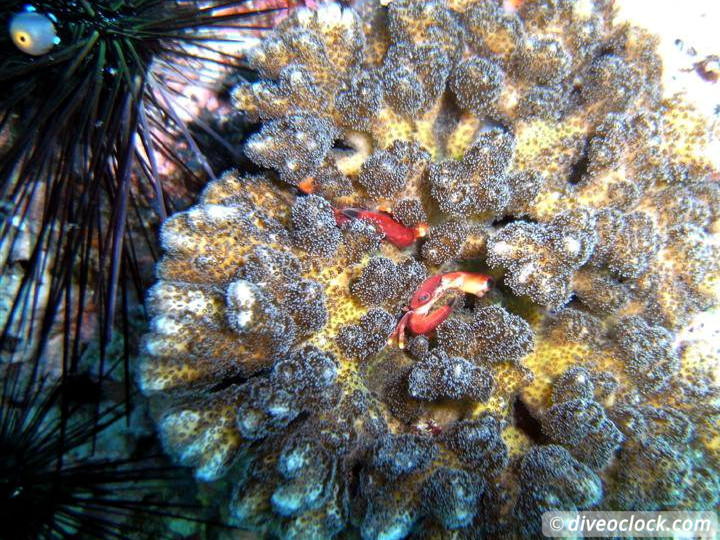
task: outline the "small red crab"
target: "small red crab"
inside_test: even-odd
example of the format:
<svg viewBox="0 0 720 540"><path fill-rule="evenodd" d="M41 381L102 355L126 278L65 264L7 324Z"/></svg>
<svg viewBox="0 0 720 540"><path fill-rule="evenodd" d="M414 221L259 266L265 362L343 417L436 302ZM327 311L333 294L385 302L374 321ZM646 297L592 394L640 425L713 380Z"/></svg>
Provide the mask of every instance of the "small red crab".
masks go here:
<svg viewBox="0 0 720 540"><path fill-rule="evenodd" d="M445 305L431 312L435 303L448 291L455 290L481 297L491 290L494 285L494 280L488 275L477 273L459 271L432 276L424 281L413 295L407 311L400 320L396 328L389 338L389 344L397 342L398 347L403 349L405 345L405 330L409 329L415 335L430 333L450 315L453 309L451 305Z"/></svg>
<svg viewBox="0 0 720 540"><path fill-rule="evenodd" d="M335 210L335 218L338 225L341 225L351 219L360 219L371 222L378 230L384 234L385 240L402 249L408 247L414 243L417 239L425 236L427 232L427 225L420 224L412 228L403 225L393 218L391 214L383 211L373 211L355 208L346 208L339 210Z"/></svg>
<svg viewBox="0 0 720 540"><path fill-rule="evenodd" d="M401 249L409 247L419 238L426 236L428 229L428 225L422 222L414 227L406 227L394 218L387 208L380 208L376 211L358 208L347 208L339 209L335 208L334 212L337 225L341 226L352 219L360 219L371 222L384 236L385 240ZM315 191L315 178L310 175L297 184L298 189L303 193L310 194Z"/></svg>

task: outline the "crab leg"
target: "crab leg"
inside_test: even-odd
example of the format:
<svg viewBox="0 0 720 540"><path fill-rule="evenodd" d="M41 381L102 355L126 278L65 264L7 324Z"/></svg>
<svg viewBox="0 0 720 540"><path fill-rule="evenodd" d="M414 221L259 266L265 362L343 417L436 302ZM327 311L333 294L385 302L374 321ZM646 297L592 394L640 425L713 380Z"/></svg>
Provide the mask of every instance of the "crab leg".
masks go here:
<svg viewBox="0 0 720 540"><path fill-rule="evenodd" d="M403 349L405 345L405 330L409 323L412 312L406 312L402 317L398 323L395 329L392 333L388 338L388 345L397 344L400 349Z"/></svg>

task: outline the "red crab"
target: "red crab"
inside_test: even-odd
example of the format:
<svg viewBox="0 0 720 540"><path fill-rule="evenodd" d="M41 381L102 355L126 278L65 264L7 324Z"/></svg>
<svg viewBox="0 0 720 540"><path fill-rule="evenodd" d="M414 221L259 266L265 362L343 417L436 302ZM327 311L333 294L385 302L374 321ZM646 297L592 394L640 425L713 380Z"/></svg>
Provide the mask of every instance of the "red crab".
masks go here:
<svg viewBox="0 0 720 540"><path fill-rule="evenodd" d="M435 275L425 280L412 296L409 307L404 309L408 310L400 320L396 328L389 338L389 344L397 343L398 347L402 349L405 347L405 330L409 329L415 335L430 333L452 313L452 306L445 305L431 312L434 305L446 291L457 290L481 297L491 290L495 282L489 275L460 271Z"/></svg>
<svg viewBox="0 0 720 540"><path fill-rule="evenodd" d="M360 219L368 221L374 224L377 229L384 233L384 239L401 249L408 247L414 243L417 239L425 236L427 232L427 224L420 224L412 228L404 226L393 218L391 214L383 211L373 211L355 208L347 208L339 210L335 210L335 217L338 227L351 219Z"/></svg>
<svg viewBox="0 0 720 540"><path fill-rule="evenodd" d="M384 239L401 249L411 246L417 239L426 236L428 229L427 224L421 223L414 227L406 227L393 218L392 214L382 209L375 211L357 208L346 208L342 209L334 209L336 224L340 226L352 219L361 219L372 222L377 229L384 234ZM297 187L302 193L309 194L315 192L315 178L310 176L298 183Z"/></svg>

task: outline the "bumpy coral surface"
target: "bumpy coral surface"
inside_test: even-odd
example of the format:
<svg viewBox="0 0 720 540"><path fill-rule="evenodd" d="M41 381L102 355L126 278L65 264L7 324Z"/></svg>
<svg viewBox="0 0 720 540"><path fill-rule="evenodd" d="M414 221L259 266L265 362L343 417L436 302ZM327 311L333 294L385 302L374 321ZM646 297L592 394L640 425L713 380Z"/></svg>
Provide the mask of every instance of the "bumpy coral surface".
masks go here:
<svg viewBox="0 0 720 540"><path fill-rule="evenodd" d="M662 101L653 38L635 27L613 25L610 0L525 0L516 11L492 0L365 0L350 8L332 4L293 13L249 57L260 78L233 90L237 109L259 124L244 150L262 171L253 175L230 172L209 185L195 207L168 220L162 231L165 256L147 303L153 319L140 374L141 388L154 399L165 448L200 479L227 487L229 495L214 498L232 523L283 538L449 538L537 537L542 512L549 509L696 509L716 507L720 490L719 380L714 353L677 342L677 332L697 313L715 305L720 188L703 151L706 136L701 119L682 101ZM450 289L437 304L453 314L425 335L409 336L405 350L388 341L415 290L430 276L457 271L491 273L498 286L482 299ZM393 240L390 230L362 216L362 211L379 212L415 234L406 248Z"/></svg>

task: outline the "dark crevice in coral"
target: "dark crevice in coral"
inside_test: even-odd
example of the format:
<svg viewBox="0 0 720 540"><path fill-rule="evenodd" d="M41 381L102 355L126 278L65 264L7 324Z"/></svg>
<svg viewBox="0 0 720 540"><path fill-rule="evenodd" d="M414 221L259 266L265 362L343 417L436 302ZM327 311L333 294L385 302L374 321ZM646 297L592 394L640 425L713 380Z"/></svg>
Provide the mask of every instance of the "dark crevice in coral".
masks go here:
<svg viewBox="0 0 720 540"><path fill-rule="evenodd" d="M239 66L234 74L236 78L248 83L254 83L261 79L260 75L257 70L254 69L249 66L245 65L243 66Z"/></svg>
<svg viewBox="0 0 720 540"><path fill-rule="evenodd" d="M229 104L232 100L232 95L233 91L239 84L246 83L255 83L261 79L259 72L247 65L241 65L223 77L219 82L217 90L218 97L223 101Z"/></svg>
<svg viewBox="0 0 720 540"><path fill-rule="evenodd" d="M612 44L605 44L604 46L600 47L597 51L593 56L593 62L607 56L615 55L617 52Z"/></svg>
<svg viewBox="0 0 720 540"><path fill-rule="evenodd" d="M333 142L332 149L334 150L352 152L356 151L356 149L341 139L338 139Z"/></svg>
<svg viewBox="0 0 720 540"><path fill-rule="evenodd" d="M500 229L510 224L515 223L538 223L538 221L526 216L522 217L518 217L509 215L497 219L492 222L491 225L493 228Z"/></svg>
<svg viewBox="0 0 720 540"><path fill-rule="evenodd" d="M347 481L349 497L353 497L357 495L360 485L360 475L362 468L362 461L358 460L348 469L348 475Z"/></svg>
<svg viewBox="0 0 720 540"><path fill-rule="evenodd" d="M489 117L484 118L485 123L485 127L486 130L497 128L508 134L514 136L514 132L512 128L509 124L504 123L500 120Z"/></svg>
<svg viewBox="0 0 720 540"><path fill-rule="evenodd" d="M258 175L262 174L266 175L271 178L278 179L274 172L270 169L259 167L249 160L243 157L241 164L237 168L243 171L244 174L251 175Z"/></svg>
<svg viewBox="0 0 720 540"><path fill-rule="evenodd" d="M568 302L564 305L562 309L570 308L582 311L587 311L585 305L577 296L574 292L570 296Z"/></svg>
<svg viewBox="0 0 720 540"><path fill-rule="evenodd" d="M457 99L453 94L444 96L442 100L441 107L434 126L433 131L434 135L438 137L438 142L445 146L448 135L457 127L462 116L462 107L458 104Z"/></svg>
<svg viewBox="0 0 720 540"><path fill-rule="evenodd" d="M213 393L222 391L234 385L241 385L248 381L248 377L244 377L240 375L235 376L226 378L216 385L209 390Z"/></svg>
<svg viewBox="0 0 720 540"><path fill-rule="evenodd" d="M503 227L512 223L519 221L525 221L521 219L511 215L507 215L493 221L491 225L498 228Z"/></svg>
<svg viewBox="0 0 720 540"><path fill-rule="evenodd" d="M291 431L299 429L311 418L311 413L307 410L301 410L295 418L287 425L288 432L293 432Z"/></svg>
<svg viewBox="0 0 720 540"><path fill-rule="evenodd" d="M243 138L245 142L251 137L261 131L263 124L259 122L254 122L246 121L244 125L244 130Z"/></svg>
<svg viewBox="0 0 720 540"><path fill-rule="evenodd" d="M577 185L582 179L587 172L589 164L589 140L586 139L582 154L578 160L572 166L568 181L572 185Z"/></svg>
<svg viewBox="0 0 720 540"><path fill-rule="evenodd" d="M534 442L538 444L546 444L550 442L546 436L542 431L541 424L532 414L519 396L517 396L513 404L513 416L515 426L526 434Z"/></svg>

